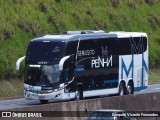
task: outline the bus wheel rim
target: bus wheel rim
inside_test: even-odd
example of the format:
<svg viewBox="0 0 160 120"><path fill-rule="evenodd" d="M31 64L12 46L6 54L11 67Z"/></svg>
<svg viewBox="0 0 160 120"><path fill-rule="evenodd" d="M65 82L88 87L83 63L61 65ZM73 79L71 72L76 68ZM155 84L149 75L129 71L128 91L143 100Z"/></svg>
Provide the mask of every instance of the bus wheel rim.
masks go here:
<svg viewBox="0 0 160 120"><path fill-rule="evenodd" d="M80 94L78 90L76 92L76 99L79 100L80 98Z"/></svg>
<svg viewBox="0 0 160 120"><path fill-rule="evenodd" d="M128 86L128 93L131 94L131 86Z"/></svg>
<svg viewBox="0 0 160 120"><path fill-rule="evenodd" d="M120 95L124 95L124 91L122 86L120 90Z"/></svg>

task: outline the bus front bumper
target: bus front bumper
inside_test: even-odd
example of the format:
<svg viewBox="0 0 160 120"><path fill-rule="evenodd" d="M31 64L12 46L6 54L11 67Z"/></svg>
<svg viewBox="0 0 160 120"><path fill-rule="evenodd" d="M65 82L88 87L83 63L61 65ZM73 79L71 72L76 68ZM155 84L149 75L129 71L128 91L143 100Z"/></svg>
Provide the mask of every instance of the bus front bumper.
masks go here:
<svg viewBox="0 0 160 120"><path fill-rule="evenodd" d="M30 100L65 100L72 99L74 96L69 93L65 93L64 91L64 87L63 89L55 90L46 91L42 91L40 86L32 86L24 85L24 95L25 99Z"/></svg>
<svg viewBox="0 0 160 120"><path fill-rule="evenodd" d="M63 90L55 92L43 94L34 92L29 92L31 91L24 90L24 95L26 99L31 100L52 100L57 99L55 100L62 99L63 99L64 94Z"/></svg>

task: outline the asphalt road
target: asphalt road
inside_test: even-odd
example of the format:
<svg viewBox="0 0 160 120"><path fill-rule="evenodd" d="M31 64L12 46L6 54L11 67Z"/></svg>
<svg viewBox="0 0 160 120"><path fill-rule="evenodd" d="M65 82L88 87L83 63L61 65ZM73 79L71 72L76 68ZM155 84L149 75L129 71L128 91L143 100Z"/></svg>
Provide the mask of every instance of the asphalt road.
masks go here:
<svg viewBox="0 0 160 120"><path fill-rule="evenodd" d="M0 110L4 110L16 108L27 107L27 106L40 105L41 103L37 100L26 100L23 98L19 99L5 100L1 100L0 103ZM135 94L143 94L147 93L160 92L160 84L156 84L152 85L149 85L147 88L147 89L135 92ZM57 101L49 101L49 103L53 103Z"/></svg>

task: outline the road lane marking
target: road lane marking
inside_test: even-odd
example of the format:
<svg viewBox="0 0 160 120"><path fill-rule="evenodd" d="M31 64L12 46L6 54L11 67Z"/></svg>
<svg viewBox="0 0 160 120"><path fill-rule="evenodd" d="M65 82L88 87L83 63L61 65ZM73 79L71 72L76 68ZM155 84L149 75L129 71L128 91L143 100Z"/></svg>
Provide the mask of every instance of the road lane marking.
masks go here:
<svg viewBox="0 0 160 120"><path fill-rule="evenodd" d="M155 88L153 89L160 90L160 88Z"/></svg>
<svg viewBox="0 0 160 120"><path fill-rule="evenodd" d="M146 91L144 90L139 90L142 91Z"/></svg>

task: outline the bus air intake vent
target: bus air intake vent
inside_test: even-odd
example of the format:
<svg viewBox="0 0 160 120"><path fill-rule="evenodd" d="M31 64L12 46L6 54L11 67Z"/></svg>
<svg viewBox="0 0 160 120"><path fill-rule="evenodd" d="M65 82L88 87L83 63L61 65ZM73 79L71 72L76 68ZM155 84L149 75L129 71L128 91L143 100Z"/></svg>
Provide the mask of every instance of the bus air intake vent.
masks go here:
<svg viewBox="0 0 160 120"><path fill-rule="evenodd" d="M105 31L101 30L82 30L78 31L66 31L62 34L72 35L81 34L85 34L98 33L105 33Z"/></svg>

